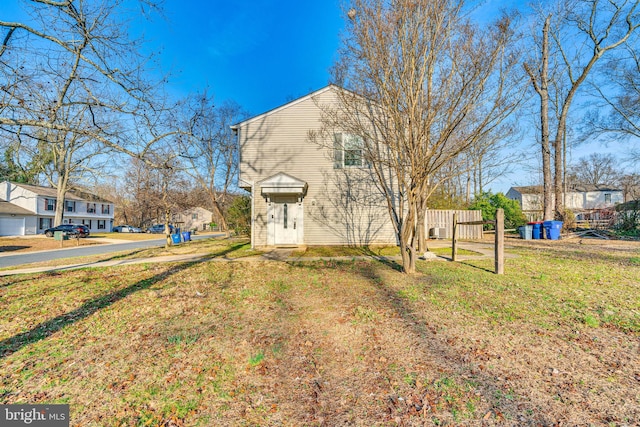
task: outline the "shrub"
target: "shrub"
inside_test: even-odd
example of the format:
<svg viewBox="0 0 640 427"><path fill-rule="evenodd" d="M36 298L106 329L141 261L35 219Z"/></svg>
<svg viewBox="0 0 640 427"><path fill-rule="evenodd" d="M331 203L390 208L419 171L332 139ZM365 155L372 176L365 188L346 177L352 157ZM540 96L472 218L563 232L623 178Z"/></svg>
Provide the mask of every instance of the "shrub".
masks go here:
<svg viewBox="0 0 640 427"><path fill-rule="evenodd" d="M616 230L624 232L632 232L632 234L637 234L640 229L640 200L635 200L633 201L627 202L616 207L617 213Z"/></svg>
<svg viewBox="0 0 640 427"><path fill-rule="evenodd" d="M251 200L249 196L237 196L229 206L227 210L227 221L229 228L235 231L236 235L246 235L250 234L251 226Z"/></svg>
<svg viewBox="0 0 640 427"><path fill-rule="evenodd" d="M505 224L504 225L506 229L516 228L526 223L526 218L521 209L519 203L515 200L508 199L503 193L498 193L494 194L490 192L484 192L476 196L469 209L478 210L482 210L482 216L484 221L491 221L495 220L495 213L498 208L502 208L504 211ZM485 225L484 229L493 229L493 225Z"/></svg>

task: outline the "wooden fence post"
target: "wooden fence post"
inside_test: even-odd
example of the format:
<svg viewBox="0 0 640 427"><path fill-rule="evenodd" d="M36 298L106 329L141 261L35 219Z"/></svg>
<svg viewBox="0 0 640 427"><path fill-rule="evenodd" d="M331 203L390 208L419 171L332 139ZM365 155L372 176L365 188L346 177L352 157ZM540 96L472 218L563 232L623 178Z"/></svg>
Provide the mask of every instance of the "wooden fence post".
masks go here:
<svg viewBox="0 0 640 427"><path fill-rule="evenodd" d="M504 210L500 208L496 210L495 221L495 274L504 274Z"/></svg>
<svg viewBox="0 0 640 427"><path fill-rule="evenodd" d="M457 214L455 211L453 214L452 235L452 261L456 262L457 248L457 241L456 243L457 237Z"/></svg>

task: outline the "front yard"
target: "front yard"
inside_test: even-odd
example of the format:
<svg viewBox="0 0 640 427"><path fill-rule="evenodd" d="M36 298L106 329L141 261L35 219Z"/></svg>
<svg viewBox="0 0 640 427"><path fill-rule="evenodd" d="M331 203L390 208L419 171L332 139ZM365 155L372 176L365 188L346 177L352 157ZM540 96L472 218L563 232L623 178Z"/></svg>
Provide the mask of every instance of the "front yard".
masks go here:
<svg viewBox="0 0 640 427"><path fill-rule="evenodd" d="M419 262L420 275L405 276L388 263L373 261L325 261L293 263L250 261L153 264L28 275L0 278L0 403L70 403L72 425L90 426L153 425L181 426L244 425L613 425L633 425L640 417L640 247L611 248L577 245L549 245L512 248L504 276L491 275L492 260ZM237 246L212 253L213 259L245 248Z"/></svg>

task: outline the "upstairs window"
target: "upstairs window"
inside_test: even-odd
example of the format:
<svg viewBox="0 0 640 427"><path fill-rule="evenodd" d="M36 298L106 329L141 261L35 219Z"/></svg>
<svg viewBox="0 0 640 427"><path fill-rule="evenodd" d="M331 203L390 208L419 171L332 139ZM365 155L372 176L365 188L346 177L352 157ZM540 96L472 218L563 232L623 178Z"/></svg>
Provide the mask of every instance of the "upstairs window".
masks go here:
<svg viewBox="0 0 640 427"><path fill-rule="evenodd" d="M68 212L75 212L76 203L73 201L65 201L65 211Z"/></svg>
<svg viewBox="0 0 640 427"><path fill-rule="evenodd" d="M44 199L44 204L46 212L47 211L55 211L56 207L56 200L54 199Z"/></svg>
<svg viewBox="0 0 640 427"><path fill-rule="evenodd" d="M87 203L87 213L95 213L96 211L96 204L94 203Z"/></svg>
<svg viewBox="0 0 640 427"><path fill-rule="evenodd" d="M198 218L198 213L193 213L192 216L192 220L197 220Z"/></svg>
<svg viewBox="0 0 640 427"><path fill-rule="evenodd" d="M605 193L604 195L604 199L605 203L611 203L611 193Z"/></svg>
<svg viewBox="0 0 640 427"><path fill-rule="evenodd" d="M362 138L358 136L344 133L339 133L334 135L334 168L338 169L348 167L361 167L365 166L363 152L364 143Z"/></svg>
<svg viewBox="0 0 640 427"><path fill-rule="evenodd" d="M110 205L108 204L102 204L102 214L109 214L110 212Z"/></svg>

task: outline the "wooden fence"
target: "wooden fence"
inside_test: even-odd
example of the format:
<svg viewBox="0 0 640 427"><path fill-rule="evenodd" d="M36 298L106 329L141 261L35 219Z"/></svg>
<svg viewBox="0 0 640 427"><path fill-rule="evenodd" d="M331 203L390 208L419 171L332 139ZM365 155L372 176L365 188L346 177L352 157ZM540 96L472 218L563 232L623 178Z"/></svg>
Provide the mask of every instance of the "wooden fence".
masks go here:
<svg viewBox="0 0 640 427"><path fill-rule="evenodd" d="M450 239L453 235L453 214L456 213L458 222L475 222L482 221L482 213L478 210L427 210L425 220L425 224L427 236L430 236L430 229L444 229L444 235L439 237ZM457 235L458 239L467 240L478 240L482 239L483 233L482 225L458 225ZM435 235L439 235L437 231Z"/></svg>

